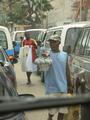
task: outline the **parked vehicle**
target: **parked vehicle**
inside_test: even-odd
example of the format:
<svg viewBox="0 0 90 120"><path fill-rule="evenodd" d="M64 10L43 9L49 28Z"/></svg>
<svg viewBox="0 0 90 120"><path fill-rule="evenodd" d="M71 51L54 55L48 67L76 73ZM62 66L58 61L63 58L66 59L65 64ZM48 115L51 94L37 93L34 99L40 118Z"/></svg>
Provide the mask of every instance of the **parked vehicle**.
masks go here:
<svg viewBox="0 0 90 120"><path fill-rule="evenodd" d="M49 48L47 41L51 35L56 34L57 34L61 37L61 41L60 50L63 50L65 48L62 48L68 45L71 45L72 50L73 50L75 43L75 42L80 34L81 30L81 27L82 29L85 25L89 25L87 24L90 23L90 22L85 21L87 22L79 22L68 24L63 25L56 27L49 28L47 31L47 33L44 41L45 43L44 44L46 49L48 45Z"/></svg>
<svg viewBox="0 0 90 120"><path fill-rule="evenodd" d="M12 85L11 81L10 80L6 75L2 67L0 65L0 96L4 96L8 97L6 96L10 97L14 96L18 96L18 95L15 89ZM13 120L20 120L18 119L24 120L24 113L19 113L21 114L17 113L12 113L8 114L4 114L0 115L0 120L3 120L1 119L6 120L6 119Z"/></svg>
<svg viewBox="0 0 90 120"><path fill-rule="evenodd" d="M22 41L24 37L25 30L22 30L18 31L13 31L12 33L12 37L14 48L14 52L16 57L18 57L19 52L20 48L22 45Z"/></svg>
<svg viewBox="0 0 90 120"><path fill-rule="evenodd" d="M10 80L11 80L14 87L16 88L16 75L14 70L14 66L12 65L10 60L9 59L7 54L5 50L0 46L0 64L3 68L5 73Z"/></svg>
<svg viewBox="0 0 90 120"><path fill-rule="evenodd" d="M43 39L40 37L42 36L38 34L42 34L46 29L28 29L26 30L18 31L14 31L12 34L14 44L15 42L14 48L16 57L17 56L18 56L20 48L21 45L22 47L21 42L21 36L23 40L24 36L25 38L24 34L25 32L29 32L30 33L30 37L33 39L35 39L38 43L38 40L39 40ZM40 38L38 38L38 37L39 37Z"/></svg>
<svg viewBox="0 0 90 120"><path fill-rule="evenodd" d="M10 60L13 61L14 59L14 53L13 44L11 38L10 33L7 27L1 26L0 27L0 46L2 46L5 50L8 55Z"/></svg>
<svg viewBox="0 0 90 120"><path fill-rule="evenodd" d="M73 53L73 64L74 72L74 76L75 90L77 94L83 94L90 93L90 24L88 25L86 25L83 29L80 35L75 44L75 47ZM89 115L90 105L84 105L86 106L82 106L81 109L81 120L87 120L89 119Z"/></svg>
<svg viewBox="0 0 90 120"><path fill-rule="evenodd" d="M80 86L81 84L78 86L78 90L80 88L80 91L84 92L86 93L90 91L90 24L88 25L86 25L83 29L78 39L77 39L73 53L73 59L74 57L73 61L74 69L74 73L75 73L77 78L78 78L77 82L82 83L84 83L85 87L81 89L80 87L82 87ZM76 91L78 92L80 92L78 91Z"/></svg>
<svg viewBox="0 0 90 120"><path fill-rule="evenodd" d="M85 26L84 27L80 35L76 41L73 53L73 63L74 73L74 77L75 89L77 94L82 94L86 93L84 94L90 93L90 24L89 24ZM81 120L87 120L89 119L89 115L90 105L86 104L86 105L81 107Z"/></svg>
<svg viewBox="0 0 90 120"><path fill-rule="evenodd" d="M19 96L19 98L24 97L29 98L27 97L31 98L35 96L31 94L21 94L19 95L14 87L13 88L12 82L9 78L9 76L8 78L5 72L4 67L3 68L0 64L0 97L5 97L9 99L9 98L16 97L18 98ZM0 114L0 120L26 120L25 117L25 116L24 112L10 112L12 113ZM4 101L0 101L0 104L2 102L3 104Z"/></svg>
<svg viewBox="0 0 90 120"><path fill-rule="evenodd" d="M51 35L56 34L58 34L61 38L60 50L64 50L65 51L67 46L70 45L72 49L72 51L73 51L75 44L76 41L81 32L83 27L86 25L88 25L88 23L90 23L90 22L89 22L85 21L87 22L80 22L74 23L63 25L57 27L53 27L48 29L47 32L45 36L44 44L44 48L43 48L45 52L49 54L50 50L50 48L48 40L49 39ZM42 72L41 76L41 80L44 81L44 73Z"/></svg>

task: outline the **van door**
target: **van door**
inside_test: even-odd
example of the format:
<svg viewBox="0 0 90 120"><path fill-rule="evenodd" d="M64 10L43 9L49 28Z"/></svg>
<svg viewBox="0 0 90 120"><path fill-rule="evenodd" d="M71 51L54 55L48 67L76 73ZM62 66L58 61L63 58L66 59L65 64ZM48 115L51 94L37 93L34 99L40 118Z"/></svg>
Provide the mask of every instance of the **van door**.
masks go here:
<svg viewBox="0 0 90 120"><path fill-rule="evenodd" d="M82 83L82 79L85 83L85 88L84 92L90 92L90 28L85 28L82 32L80 37L77 39L75 48L73 53L74 57L73 55L74 60L73 58L74 66L74 74L77 74L76 77L78 77ZM77 69L77 73L76 72Z"/></svg>

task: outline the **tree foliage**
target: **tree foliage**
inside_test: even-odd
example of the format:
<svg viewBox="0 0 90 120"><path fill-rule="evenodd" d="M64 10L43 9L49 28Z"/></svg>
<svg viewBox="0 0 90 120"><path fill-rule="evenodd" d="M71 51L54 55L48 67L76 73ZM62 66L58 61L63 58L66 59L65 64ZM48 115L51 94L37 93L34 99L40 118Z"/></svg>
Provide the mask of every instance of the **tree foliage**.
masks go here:
<svg viewBox="0 0 90 120"><path fill-rule="evenodd" d="M53 8L50 3L50 0L1 0L0 3L1 5L2 3L2 7L3 15L4 13L6 17L7 15L7 23L11 21L14 23L19 24L36 24L41 23L42 19L46 17L45 12L50 10L53 9Z"/></svg>

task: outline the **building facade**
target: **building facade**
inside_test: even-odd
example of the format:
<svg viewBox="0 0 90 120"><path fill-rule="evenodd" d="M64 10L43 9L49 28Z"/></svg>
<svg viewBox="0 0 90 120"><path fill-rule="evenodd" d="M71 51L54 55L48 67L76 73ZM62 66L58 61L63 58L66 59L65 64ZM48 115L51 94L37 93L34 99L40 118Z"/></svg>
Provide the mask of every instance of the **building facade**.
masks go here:
<svg viewBox="0 0 90 120"><path fill-rule="evenodd" d="M90 19L90 0L74 0L72 7L72 9L75 21L89 21Z"/></svg>
<svg viewBox="0 0 90 120"><path fill-rule="evenodd" d="M51 26L57 26L65 22L71 22L72 20L72 14L71 13L72 7L71 7L73 2L71 1L73 0L53 0L51 3L54 9L48 12L48 25Z"/></svg>
<svg viewBox="0 0 90 120"><path fill-rule="evenodd" d="M61 25L61 24L70 22L81 21L89 21L90 19L90 0L54 0L52 1L51 2L51 3L54 9L48 12L47 15L48 21L47 19L48 23L47 21L48 24L48 27Z"/></svg>

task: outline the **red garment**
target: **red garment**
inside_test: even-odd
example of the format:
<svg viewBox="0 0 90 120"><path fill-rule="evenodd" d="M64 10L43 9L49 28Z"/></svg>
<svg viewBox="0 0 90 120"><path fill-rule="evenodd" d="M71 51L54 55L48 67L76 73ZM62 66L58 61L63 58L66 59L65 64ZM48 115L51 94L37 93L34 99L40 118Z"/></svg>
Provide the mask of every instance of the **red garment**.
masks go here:
<svg viewBox="0 0 90 120"><path fill-rule="evenodd" d="M31 46L29 45L32 45L32 59L33 63L34 61L37 57L36 51L37 47L37 46L34 40L30 39L31 40L24 40L23 42L23 46L27 45Z"/></svg>

